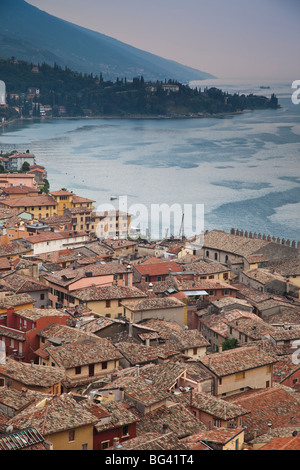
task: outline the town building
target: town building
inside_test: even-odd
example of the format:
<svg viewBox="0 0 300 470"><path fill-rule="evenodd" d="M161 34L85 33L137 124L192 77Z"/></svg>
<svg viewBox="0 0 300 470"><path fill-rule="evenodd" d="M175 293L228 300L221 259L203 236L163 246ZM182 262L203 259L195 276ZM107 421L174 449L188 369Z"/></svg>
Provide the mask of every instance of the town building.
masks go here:
<svg viewBox="0 0 300 470"><path fill-rule="evenodd" d="M120 286L116 285L106 286L94 286L86 287L71 292L74 300L74 305L84 305L95 313L112 318L119 318L124 316L124 309L122 303L136 299L140 300L147 297L145 293L132 286Z"/></svg>
<svg viewBox="0 0 300 470"><path fill-rule="evenodd" d="M98 286L132 286L132 273L131 268L123 264L111 262L106 264L92 264L76 268L75 266L64 269L54 272L46 272L41 275L41 280L47 284L49 288L49 297L50 305L60 308L67 307L70 305L75 305L75 300L71 293L80 289L93 287L93 285Z"/></svg>
<svg viewBox="0 0 300 470"><path fill-rule="evenodd" d="M93 450L93 429L96 421L95 417L81 406L70 394L64 394L45 399L44 400L34 404L18 414L8 422L17 430L29 428L34 421L35 427L51 445L52 450L80 450Z"/></svg>
<svg viewBox="0 0 300 470"><path fill-rule="evenodd" d="M7 356L12 356L17 360L24 362L28 362L36 360L34 352L39 346L38 332L47 325L54 322L66 324L69 316L63 312L53 309L23 308L19 310L12 308L8 308L5 316L1 314L0 333L0 340L4 341Z"/></svg>
<svg viewBox="0 0 300 470"><path fill-rule="evenodd" d="M252 347L242 347L228 350L205 356L200 359L201 364L209 371L213 374L214 380L214 389L213 394L218 397L236 394L246 390L272 387L273 381L273 365L277 362L277 358L265 352L257 345Z"/></svg>
<svg viewBox="0 0 300 470"><path fill-rule="evenodd" d="M130 322L137 323L152 318L157 319L174 321L183 327L185 323L184 312L184 304L179 300L172 298L152 298L148 298L136 301L125 301L121 303L124 308L124 315Z"/></svg>
<svg viewBox="0 0 300 470"><path fill-rule="evenodd" d="M50 196L46 195L38 195L36 196L28 196L16 198L0 199L0 207L3 207L15 209L20 212L27 212L33 216L33 218L38 220L42 218L47 218L55 214L57 209L56 208L57 204L54 199Z"/></svg>

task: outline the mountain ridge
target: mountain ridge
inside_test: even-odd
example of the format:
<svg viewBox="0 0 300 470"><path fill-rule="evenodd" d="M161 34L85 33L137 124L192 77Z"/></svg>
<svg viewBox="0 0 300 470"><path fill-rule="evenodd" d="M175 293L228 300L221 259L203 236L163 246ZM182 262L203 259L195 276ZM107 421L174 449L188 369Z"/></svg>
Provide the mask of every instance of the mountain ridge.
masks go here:
<svg viewBox="0 0 300 470"><path fill-rule="evenodd" d="M130 79L136 76L143 75L146 80L159 80L172 79L184 82L214 78L213 75L139 49L103 34L80 26L49 14L29 4L24 0L0 0L0 56L8 58L14 56L18 59L36 63L44 62L50 65L56 64L62 67L66 66L79 72L88 73L102 73L105 79L115 79L119 77L126 77Z"/></svg>

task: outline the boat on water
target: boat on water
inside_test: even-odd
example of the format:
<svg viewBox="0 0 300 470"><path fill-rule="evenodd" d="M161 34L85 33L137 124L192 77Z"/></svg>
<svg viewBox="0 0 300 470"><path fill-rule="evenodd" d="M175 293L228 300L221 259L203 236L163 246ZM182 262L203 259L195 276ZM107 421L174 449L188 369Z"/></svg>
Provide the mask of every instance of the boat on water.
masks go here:
<svg viewBox="0 0 300 470"><path fill-rule="evenodd" d="M270 86L260 86L260 89L270 89Z"/></svg>
<svg viewBox="0 0 300 470"><path fill-rule="evenodd" d="M114 200L118 199L117 196L112 196L111 195L110 200Z"/></svg>

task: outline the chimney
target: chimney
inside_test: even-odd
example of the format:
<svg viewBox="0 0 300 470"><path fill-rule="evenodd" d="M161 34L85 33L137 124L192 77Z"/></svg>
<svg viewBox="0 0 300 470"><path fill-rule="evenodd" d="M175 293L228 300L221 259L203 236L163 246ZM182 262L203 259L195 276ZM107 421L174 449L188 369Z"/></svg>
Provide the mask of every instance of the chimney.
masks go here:
<svg viewBox="0 0 300 470"><path fill-rule="evenodd" d="M168 424L167 423L163 423L162 429L162 433L165 434L167 433L168 428Z"/></svg>
<svg viewBox="0 0 300 470"><path fill-rule="evenodd" d="M271 432L272 425L270 422L268 425L268 433L270 436Z"/></svg>
<svg viewBox="0 0 300 470"><path fill-rule="evenodd" d="M120 448L120 439L118 437L114 437L116 438L113 438L113 446L116 450L119 446Z"/></svg>
<svg viewBox="0 0 300 470"><path fill-rule="evenodd" d="M221 343L218 347L219 352L222 352L223 350L222 344Z"/></svg>

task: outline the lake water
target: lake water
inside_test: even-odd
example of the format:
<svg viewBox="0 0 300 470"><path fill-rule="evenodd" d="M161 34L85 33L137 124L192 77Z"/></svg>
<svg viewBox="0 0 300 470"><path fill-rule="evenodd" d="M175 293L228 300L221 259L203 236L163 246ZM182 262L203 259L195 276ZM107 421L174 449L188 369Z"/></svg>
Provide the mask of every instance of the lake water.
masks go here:
<svg viewBox="0 0 300 470"><path fill-rule="evenodd" d="M243 83L236 81L209 80L191 84L199 86L216 86L228 92L259 93L268 96L274 92L279 98L280 109L258 111L219 118L181 119L67 119L17 123L0 129L0 148L3 152L15 150L22 152L28 150L36 155L37 163L45 165L52 191L65 187L79 195L95 200L95 208L102 208L104 203L111 204L110 195L122 196L126 202L128 210L134 214L138 204L145 206L150 214L153 204L178 204L192 207L204 205L204 230L215 228L228 231L233 227L250 231L298 241L300 225L300 106L292 103L292 82L280 83L265 82ZM145 216L139 216L133 224L141 222L142 231L149 227L153 236L153 228ZM184 233L189 236L197 227L185 227ZM260 89L260 85L270 85L270 89ZM118 209L118 199L112 203Z"/></svg>

